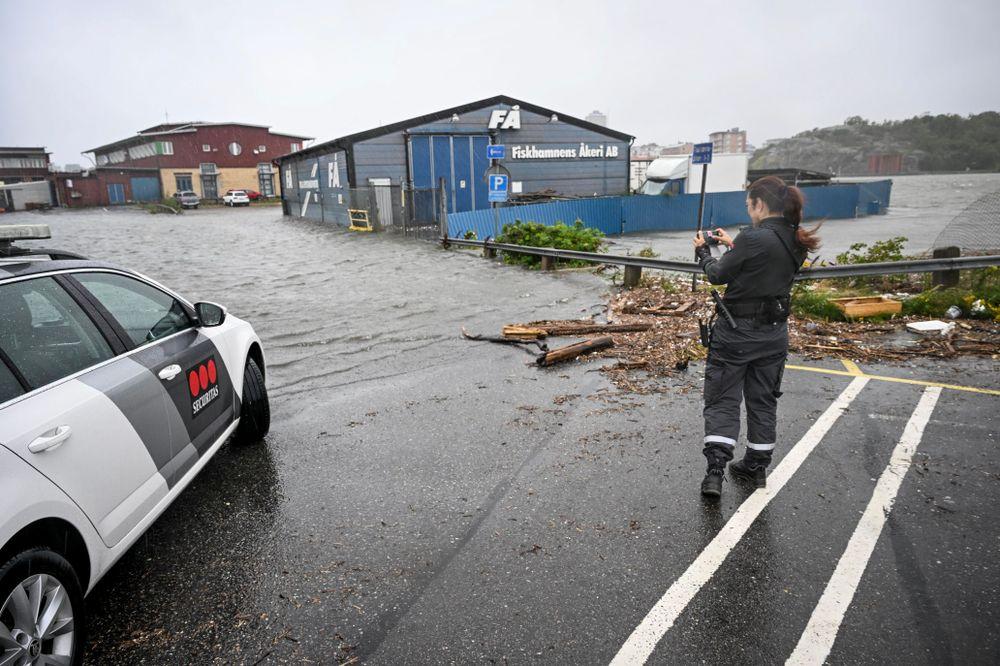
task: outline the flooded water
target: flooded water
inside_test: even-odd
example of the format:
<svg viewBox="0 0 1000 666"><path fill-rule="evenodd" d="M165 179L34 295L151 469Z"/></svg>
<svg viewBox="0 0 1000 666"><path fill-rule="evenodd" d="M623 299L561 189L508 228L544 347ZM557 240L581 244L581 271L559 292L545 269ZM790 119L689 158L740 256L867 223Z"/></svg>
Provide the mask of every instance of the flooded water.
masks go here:
<svg viewBox="0 0 1000 666"><path fill-rule="evenodd" d="M43 222L51 226L53 238L49 245L135 269L178 291L191 301L208 300L224 304L232 313L253 323L265 346L271 391L278 396L348 384L357 379L401 371L409 363L427 364L451 355L461 327L492 331L513 316L531 319L581 315L580 309L599 303L604 282L587 274L566 274L547 281L541 290L536 276L470 257L470 252L447 252L430 243L403 239L389 235L358 234L327 225L282 217L278 207L236 209L208 208L173 216L122 209L7 214L2 223Z"/></svg>
<svg viewBox="0 0 1000 666"><path fill-rule="evenodd" d="M902 236L908 239L904 246L906 252L913 254L924 252L931 248L940 231L965 208L981 196L1000 190L1000 174L956 174L940 175L894 176L890 208L885 215L826 221L820 233L823 243L819 253L824 259L831 260L856 242L869 242ZM645 247L651 247L665 259L689 260L693 253L691 245L691 231L628 235L624 237L614 237L611 252L638 251Z"/></svg>

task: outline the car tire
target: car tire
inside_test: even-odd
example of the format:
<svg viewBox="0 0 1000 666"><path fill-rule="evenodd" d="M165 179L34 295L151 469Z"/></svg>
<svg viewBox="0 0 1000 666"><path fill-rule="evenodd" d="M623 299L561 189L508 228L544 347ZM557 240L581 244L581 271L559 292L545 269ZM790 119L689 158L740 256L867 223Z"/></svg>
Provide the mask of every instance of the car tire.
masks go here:
<svg viewBox="0 0 1000 666"><path fill-rule="evenodd" d="M249 444L261 441L268 434L270 423L270 408L263 374L256 362L248 357L244 372L240 421L235 434L236 442L243 444Z"/></svg>
<svg viewBox="0 0 1000 666"><path fill-rule="evenodd" d="M30 651L36 651L46 654L56 654L68 657L71 664L81 664L83 659L85 624L85 611L82 589L76 572L66 559L50 549L39 546L24 550L16 554L0 567L0 624ZM60 587L63 593L60 607L56 615L56 621L63 624L53 629L58 634L45 640L40 640L33 634L38 627L20 627L14 618L13 607L17 602L14 595L16 588L29 589L36 584L41 584L43 597L37 616L29 620L41 619L55 598ZM28 601L29 614L33 614L29 591L20 599ZM34 663L29 657L28 663Z"/></svg>

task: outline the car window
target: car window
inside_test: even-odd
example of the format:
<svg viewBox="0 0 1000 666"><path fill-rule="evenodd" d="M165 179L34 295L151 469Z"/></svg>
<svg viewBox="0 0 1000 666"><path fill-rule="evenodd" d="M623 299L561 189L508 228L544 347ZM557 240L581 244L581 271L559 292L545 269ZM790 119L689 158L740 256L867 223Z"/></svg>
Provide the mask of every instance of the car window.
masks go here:
<svg viewBox="0 0 1000 666"><path fill-rule="evenodd" d="M189 328L193 325L183 308L173 297L141 281L118 274L106 273L79 273L72 275L90 291L121 325L134 344L140 345Z"/></svg>
<svg viewBox="0 0 1000 666"><path fill-rule="evenodd" d="M111 358L113 353L109 345L91 319L52 278L46 277L22 281L0 286L0 337L7 355L32 387L39 387Z"/></svg>
<svg viewBox="0 0 1000 666"><path fill-rule="evenodd" d="M6 364L0 361L0 404L1 404L23 393L23 389L18 381Z"/></svg>

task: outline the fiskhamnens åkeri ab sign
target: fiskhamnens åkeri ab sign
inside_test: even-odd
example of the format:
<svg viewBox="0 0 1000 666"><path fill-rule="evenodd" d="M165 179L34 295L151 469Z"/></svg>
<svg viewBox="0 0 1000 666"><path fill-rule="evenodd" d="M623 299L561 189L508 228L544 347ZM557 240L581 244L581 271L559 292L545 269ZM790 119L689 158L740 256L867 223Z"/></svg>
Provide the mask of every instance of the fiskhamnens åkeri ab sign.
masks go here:
<svg viewBox="0 0 1000 666"><path fill-rule="evenodd" d="M581 142L578 146L548 146L540 148L534 145L514 145L510 147L510 157L515 160L536 159L613 159L618 158L620 153L618 145L610 144L601 144L593 145Z"/></svg>

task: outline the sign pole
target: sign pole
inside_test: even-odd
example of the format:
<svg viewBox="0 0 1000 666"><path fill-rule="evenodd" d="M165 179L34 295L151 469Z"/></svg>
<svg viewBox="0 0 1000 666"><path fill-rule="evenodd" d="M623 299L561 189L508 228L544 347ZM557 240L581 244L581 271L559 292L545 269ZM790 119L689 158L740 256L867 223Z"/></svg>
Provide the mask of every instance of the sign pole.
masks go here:
<svg viewBox="0 0 1000 666"><path fill-rule="evenodd" d="M713 143L707 143L703 144L695 144L692 156L692 164L702 164L702 172L699 205L697 223L697 233L702 232L703 224L703 216L706 190L707 172L708 165L712 159ZM692 279L691 288L692 292L696 291L697 279L697 274L693 274ZM698 261L697 251L695 254L695 261Z"/></svg>
<svg viewBox="0 0 1000 666"><path fill-rule="evenodd" d="M708 164L702 164L702 169L701 186L699 204L697 226L697 231L702 232L704 206ZM696 291L697 274L692 274L692 292ZM698 261L697 252L695 255L695 261Z"/></svg>

